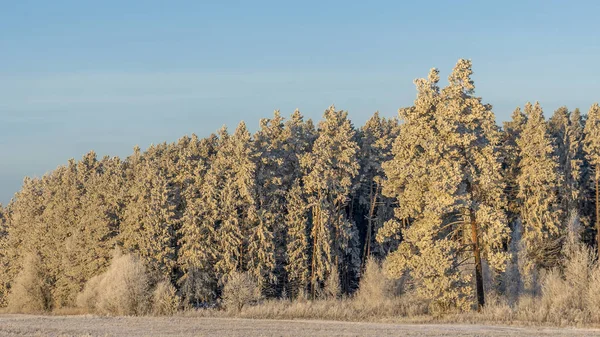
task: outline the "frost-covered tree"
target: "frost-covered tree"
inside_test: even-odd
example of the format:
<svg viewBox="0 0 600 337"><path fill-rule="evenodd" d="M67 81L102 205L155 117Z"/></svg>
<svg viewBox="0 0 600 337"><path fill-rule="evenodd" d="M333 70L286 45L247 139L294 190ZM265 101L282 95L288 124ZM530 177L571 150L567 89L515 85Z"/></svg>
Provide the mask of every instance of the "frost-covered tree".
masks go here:
<svg viewBox="0 0 600 337"><path fill-rule="evenodd" d="M0 268L0 278L4 296L8 295L8 292L15 278L22 269L22 263L29 252L35 252L40 242L39 237L48 229L40 219L45 207L43 193L42 180L37 178L25 178L22 185L21 190L17 192L6 208L7 219L6 236L2 243L3 245L2 254L4 259L2 268ZM3 303L6 304L6 297Z"/></svg>
<svg viewBox="0 0 600 337"><path fill-rule="evenodd" d="M168 279L173 279L177 260L176 253L176 230L179 220L176 213L177 201L179 196L168 171L160 162L160 158L164 158L167 147L165 143L149 148L146 154L141 157L140 162L134 163L138 160L134 155L132 159L133 178L128 193L129 198L121 227L119 240L125 249L137 253L146 263L149 267L150 272Z"/></svg>
<svg viewBox="0 0 600 337"><path fill-rule="evenodd" d="M188 301L211 301L216 295L216 281L213 267L216 261L215 232L214 222L210 222L210 217L216 210L209 209L215 205L210 203L211 199L202 193L205 177L217 152L219 141L218 137L214 134L200 141L193 135L191 142L183 151L185 158L184 166L180 174L181 180L186 186L183 191L185 206L182 217L180 234L178 264L184 273L179 281L184 295Z"/></svg>
<svg viewBox="0 0 600 337"><path fill-rule="evenodd" d="M398 133L398 124L396 119L381 118L377 111L360 130L358 135L360 148L359 159L361 164L358 179L357 199L361 209L358 216L366 219L366 226L362 258L363 267L371 254L382 256L386 253L383 248L375 239L377 231L389 218L392 213L391 199L382 196L383 181L385 177L381 164L391 159L391 151L392 145Z"/></svg>
<svg viewBox="0 0 600 337"><path fill-rule="evenodd" d="M559 181L557 159L548 125L544 118L542 109L538 103L534 105L528 103L525 107L527 120L520 137L517 141L521 154L517 182L519 189L517 197L522 201L521 211L522 227L522 239L526 248L527 257L524 261L522 274L525 278L525 283L531 283L532 273L535 267L550 267L554 265L553 257L557 256L560 250L558 238L561 230L560 219L561 211L557 197L557 192Z"/></svg>
<svg viewBox="0 0 600 337"><path fill-rule="evenodd" d="M116 243L116 237L119 231L119 224L122 219L124 178L122 164L119 158L112 158L106 157L98 161L94 152L89 152L77 164L77 179L82 188L80 198L80 206L77 210L77 220L64 244L65 253L63 277L61 280L68 289L66 305L74 305L76 295L81 291L84 284L91 278L107 268Z"/></svg>
<svg viewBox="0 0 600 337"><path fill-rule="evenodd" d="M310 273L309 264L310 260L309 249L309 231L308 206L298 178L287 195L286 202L287 213L285 218L286 232L286 269L289 287L288 287L290 296L294 298L306 291L310 280Z"/></svg>
<svg viewBox="0 0 600 337"><path fill-rule="evenodd" d="M287 152L286 144L289 140L288 136L285 131L284 120L279 111L275 111L272 119L261 119L259 131L254 135L254 141L257 154L256 159L256 172L257 206L260 210L260 219L265 222L263 227L272 229L274 245L275 275L278 279L278 284L283 284L285 278L284 270L286 243L286 229L284 224L285 214L285 197L291 183L289 175L294 173L286 170L285 161L296 154Z"/></svg>
<svg viewBox="0 0 600 337"><path fill-rule="evenodd" d="M558 190L562 214L561 222L566 224L573 212L579 213L579 199L581 190L583 158L583 144L582 140L583 132L580 117L572 122L571 118L571 114L566 107L561 107L555 111L554 115L549 119L549 126L554 142L556 152L555 155L558 160L559 179Z"/></svg>
<svg viewBox="0 0 600 337"><path fill-rule="evenodd" d="M507 198L507 215L510 226L514 226L515 221L519 221L520 217L521 202L517 196L519 190L517 182L517 178L519 174L519 166L521 158L520 149L516 141L520 137L528 117L526 116L519 107L514 110L510 121L504 123L503 145L502 149L504 157L504 169L505 191Z"/></svg>
<svg viewBox="0 0 600 337"><path fill-rule="evenodd" d="M345 268L339 274L344 280L343 284L348 287L348 278L351 271L356 272L360 262L360 253L357 247L351 244L357 233L355 224L349 221L346 210L353 179L358 173L359 165L357 161L357 156L359 149L355 139L355 131L345 111L336 111L332 105L324 114L324 119L319 123L318 137L315 141L311 152L302 157L301 164L305 171L304 184L311 206L312 225L311 236L312 255L311 268L311 284L313 297L334 268Z"/></svg>
<svg viewBox="0 0 600 337"><path fill-rule="evenodd" d="M490 266L502 271L507 257L501 248L510 233L505 223L503 192L504 186L501 174L499 153L500 134L490 105L481 103L481 98L474 96L474 85L470 77L472 73L470 61L460 59L449 78L449 85L440 91L437 84L439 80L438 71L433 69L427 79L416 80L418 95L413 107L399 110L403 122L393 150L394 158L383 166L388 178L384 191L386 195L397 199L396 219L386 223L379 238L402 234L403 240L398 250L391 254L388 260L388 269L398 277L407 271L420 282L421 295L430 299L435 307L455 306L464 309L469 307L470 275L464 273L462 263L472 261L474 265L475 285L478 308L484 305L482 258L486 259Z"/></svg>
<svg viewBox="0 0 600 337"><path fill-rule="evenodd" d="M8 242L8 226L4 207L0 203L0 270L5 270L8 268L9 264L7 253L8 247L7 240ZM8 292L8 279L5 277L4 272L0 271L0 307L4 307L6 304L6 296Z"/></svg>
<svg viewBox="0 0 600 337"><path fill-rule="evenodd" d="M584 141L584 149L588 160L594 173L589 175L593 177L594 191L595 212L596 242L600 254L600 106L596 102L589 110L585 124L584 132L585 136Z"/></svg>
<svg viewBox="0 0 600 337"><path fill-rule="evenodd" d="M263 288L273 279L274 257L272 235L272 230L264 219L264 214L256 207L255 154L251 137L243 121L238 127L233 135L229 135L224 127L219 134L219 148L210 168L207 173L201 193L208 211L202 217L202 227L214 229L215 252L216 258L214 266L218 280L224 281L229 274L235 271L248 271L258 279L259 283Z"/></svg>

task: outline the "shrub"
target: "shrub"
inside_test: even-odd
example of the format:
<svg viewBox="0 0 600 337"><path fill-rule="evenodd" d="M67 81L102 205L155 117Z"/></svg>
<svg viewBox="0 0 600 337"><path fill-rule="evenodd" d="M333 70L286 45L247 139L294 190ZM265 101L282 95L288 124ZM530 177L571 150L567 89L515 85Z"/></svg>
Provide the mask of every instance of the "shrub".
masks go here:
<svg viewBox="0 0 600 337"><path fill-rule="evenodd" d="M152 300L152 313L155 315L173 315L177 310L181 301L179 296L177 295L175 287L168 281L163 281L158 283L153 293Z"/></svg>
<svg viewBox="0 0 600 337"><path fill-rule="evenodd" d="M327 278L323 290L323 297L327 299L335 299L340 297L341 291L339 274L336 266L335 265L330 274Z"/></svg>
<svg viewBox="0 0 600 337"><path fill-rule="evenodd" d="M213 276L209 273L196 268L192 268L188 272L185 279L182 280L181 284L181 291L182 295L186 300L186 302L196 306L199 307L201 302L214 302L217 296L215 291L216 287L216 281Z"/></svg>
<svg viewBox="0 0 600 337"><path fill-rule="evenodd" d="M98 303L100 284L105 274L101 274L93 277L87 281L82 291L78 295L76 299L76 303L77 307L86 309L89 312L96 312Z"/></svg>
<svg viewBox="0 0 600 337"><path fill-rule="evenodd" d="M384 272L383 268L381 266L375 259L369 258L366 264L365 269L359 283L359 289L355 295L355 299L363 305L370 307L373 307L379 305L385 301L395 297L394 288L394 281L389 279Z"/></svg>
<svg viewBox="0 0 600 337"><path fill-rule="evenodd" d="M244 306L252 304L261 299L261 295L260 288L254 278L249 273L233 272L228 277L223 289L222 299L226 309L231 311L236 310L239 312Z"/></svg>
<svg viewBox="0 0 600 337"><path fill-rule="evenodd" d="M112 315L140 315L146 313L150 300L149 278L144 265L138 258L132 255L123 255L115 254L110 266L106 272L96 277L89 280L83 290L79 295L77 301L78 305L85 307L92 311L103 314Z"/></svg>
<svg viewBox="0 0 600 337"><path fill-rule="evenodd" d="M29 254L25 256L21 272L17 275L12 284L8 297L8 307L9 311L13 312L30 313L46 311L50 309L51 298L49 288L46 282L43 271L41 269L41 258L36 254Z"/></svg>
<svg viewBox="0 0 600 337"><path fill-rule="evenodd" d="M600 265L596 264L590 274L590 278L587 291L585 295L585 304L588 311L590 315L591 320L597 323L600 322Z"/></svg>

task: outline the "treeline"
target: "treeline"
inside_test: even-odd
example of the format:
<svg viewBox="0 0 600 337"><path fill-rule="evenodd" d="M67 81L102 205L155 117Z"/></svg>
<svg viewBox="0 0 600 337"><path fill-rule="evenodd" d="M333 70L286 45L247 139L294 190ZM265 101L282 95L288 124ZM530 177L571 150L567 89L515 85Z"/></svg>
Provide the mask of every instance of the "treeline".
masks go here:
<svg viewBox="0 0 600 337"><path fill-rule="evenodd" d="M398 279L435 309L467 309L485 304L485 282L495 285L493 291L509 295L539 292L539 272L560 266L570 223L582 222L581 240L591 247L597 244L598 185L600 157L600 107L595 103L586 115L560 107L547 122L538 103L514 111L511 121L497 127L492 108L475 95L470 61L459 60L444 88L438 87L439 73L434 68L426 79L416 79L417 97L413 106L399 110L399 119L385 119L375 113L362 128L355 128L344 111L328 108L317 126L296 111L286 120L277 110L271 119L261 119L259 130L252 135L242 121L233 133L224 128L206 138L184 137L174 143L150 146L144 153L137 146L128 158L105 157L99 159L93 151L37 179L25 178L22 188L5 208L0 208L0 304L7 306L16 281L34 272L45 310L74 306L87 281L107 271L115 250L136 255L145 263L152 284L169 282L187 303L197 305L217 302L229 276L243 272L252 277L264 296L274 298L318 298L326 295L350 295L357 289L368 257L382 260L388 276Z"/></svg>

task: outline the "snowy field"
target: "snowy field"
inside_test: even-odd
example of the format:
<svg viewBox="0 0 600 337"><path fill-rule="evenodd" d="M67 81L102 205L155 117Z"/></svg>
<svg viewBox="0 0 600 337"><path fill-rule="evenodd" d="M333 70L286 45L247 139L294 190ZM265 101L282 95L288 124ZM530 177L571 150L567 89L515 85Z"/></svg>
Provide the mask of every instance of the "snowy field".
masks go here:
<svg viewBox="0 0 600 337"><path fill-rule="evenodd" d="M421 325L316 321L253 320L245 319L172 317L119 317L113 318L89 316L44 316L22 315L0 315L0 336L212 336L343 336L600 336L600 330L583 329L529 328L482 325L469 325L459 324L449 325L425 324Z"/></svg>

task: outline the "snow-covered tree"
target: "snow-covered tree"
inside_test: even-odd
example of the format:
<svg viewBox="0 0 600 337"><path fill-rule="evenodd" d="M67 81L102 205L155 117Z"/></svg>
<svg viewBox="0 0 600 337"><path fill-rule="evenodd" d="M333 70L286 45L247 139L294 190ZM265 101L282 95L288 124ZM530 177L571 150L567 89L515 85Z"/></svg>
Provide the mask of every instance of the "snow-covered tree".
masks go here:
<svg viewBox="0 0 600 337"><path fill-rule="evenodd" d="M7 253L8 247L8 228L7 219L4 207L0 203L0 270L5 270L8 268L9 264ZM0 272L0 307L4 307L6 304L6 297L8 293L8 280L5 276L3 272Z"/></svg>
<svg viewBox="0 0 600 337"><path fill-rule="evenodd" d="M363 267L370 255L375 254L382 256L386 253L383 248L375 239L377 231L389 218L392 213L391 199L382 196L383 181L385 177L381 164L391 159L391 151L392 145L398 133L398 124L396 119L381 118L377 111L360 130L358 135L360 148L359 159L361 164L358 179L358 187L356 193L358 202L361 207L359 214L360 218L366 218L366 224L362 260Z"/></svg>
<svg viewBox="0 0 600 337"><path fill-rule="evenodd" d="M359 266L346 264L342 261L354 261L354 265L360 263L360 252L351 244L353 238L357 233L356 226L348 220L346 208L351 190L353 178L358 174L359 165L357 161L357 156L359 149L355 139L355 131L345 111L336 111L332 105L324 114L324 119L319 123L318 137L315 141L311 152L302 157L301 164L305 171L304 184L311 205L312 221L311 239L312 243L311 279L312 293L314 298L318 289L330 274L333 268L348 268L338 273L347 282L350 271L355 271Z"/></svg>
<svg viewBox="0 0 600 337"><path fill-rule="evenodd" d="M247 271L257 278L261 287L265 287L267 283L273 280L274 257L272 237L272 230L264 220L264 214L256 207L256 173L255 154L250 133L243 122L239 124L234 134L230 136L224 127L219 133L219 148L210 168L207 173L201 193L207 211L203 214L201 227L214 229L215 252L216 258L214 267L219 280L224 281L231 272L238 271Z"/></svg>
<svg viewBox="0 0 600 337"><path fill-rule="evenodd" d="M505 221L503 191L504 187L499 154L500 134L490 105L481 103L481 98L473 96L474 88L470 60L460 60L449 77L449 85L440 91L437 85L439 78L437 70L431 70L428 79L416 80L418 95L413 107L399 110L403 122L393 150L394 158L383 166L388 178L384 191L386 195L398 199L396 219L386 223L379 238L402 234L403 240L398 250L390 255L387 266L393 274L400 276L406 271L419 280L422 295L432 300L434 305L443 308L454 305L465 310L470 304L468 299L470 275L462 273L461 265L468 260L474 263L475 284L478 308L484 305L482 258L486 259L489 265L499 270L503 270L507 255L501 249L509 234Z"/></svg>
<svg viewBox="0 0 600 337"><path fill-rule="evenodd" d="M596 102L589 110L585 124L584 132L585 136L584 141L584 148L586 156L594 173L589 175L593 177L594 190L595 212L596 242L598 251L600 254L600 106Z"/></svg>
<svg viewBox="0 0 600 337"><path fill-rule="evenodd" d="M571 114L566 107L561 107L555 111L554 115L549 119L549 126L554 142L556 152L555 155L558 160L559 179L558 190L562 214L561 222L566 224L571 214L575 212L579 214L579 204L578 200L580 196L581 188L583 159L582 136L583 136L581 120L576 120L572 123L571 118Z"/></svg>
<svg viewBox="0 0 600 337"><path fill-rule="evenodd" d="M285 218L286 232L286 269L289 287L288 287L290 296L294 298L306 291L309 283L310 272L309 265L310 260L309 251L309 233L308 206L298 178L287 195L286 202L287 213Z"/></svg>
<svg viewBox="0 0 600 337"><path fill-rule="evenodd" d="M507 198L507 215L509 223L512 227L520 218L521 202L517 196L519 190L517 182L517 178L519 174L519 165L521 158L520 149L516 141L520 137L527 119L527 117L518 106L513 113L510 121L504 123L503 145L502 149L504 157L504 169L505 191Z"/></svg>
<svg viewBox="0 0 600 337"><path fill-rule="evenodd" d="M205 182L205 177L210 167L218 148L219 140L215 134L198 141L194 135L189 146L182 151L186 159L180 174L181 180L185 185L183 193L185 204L181 222L178 263L183 273L179 281L185 297L188 301L211 301L216 295L216 279L213 267L216 261L215 226L210 217L217 211L210 208L215 205L208 196L202 193L202 189Z"/></svg>
<svg viewBox="0 0 600 337"><path fill-rule="evenodd" d="M522 234L522 239L526 248L527 259L523 261L522 274L525 279L526 286L531 286L532 279L532 273L535 267L551 267L556 262L551 258L560 252L559 237L561 230L560 219L561 211L557 195L559 181L557 159L548 125L544 118L542 109L538 102L534 105L528 103L525 107L527 121L517 142L520 149L521 157L517 182L519 190L517 197L522 201L521 216L523 229Z"/></svg>
<svg viewBox="0 0 600 337"><path fill-rule="evenodd" d="M146 262L151 272L169 279L173 279L177 260L176 251L176 231L179 221L176 211L179 196L168 171L159 161L164 158L167 147L165 143L149 148L139 163L132 164L134 180L129 188L129 200L124 215L119 239L125 249L135 252ZM134 156L133 161L137 160Z"/></svg>

